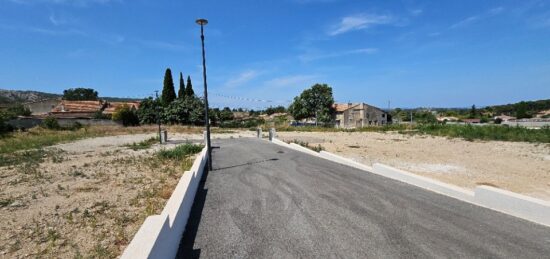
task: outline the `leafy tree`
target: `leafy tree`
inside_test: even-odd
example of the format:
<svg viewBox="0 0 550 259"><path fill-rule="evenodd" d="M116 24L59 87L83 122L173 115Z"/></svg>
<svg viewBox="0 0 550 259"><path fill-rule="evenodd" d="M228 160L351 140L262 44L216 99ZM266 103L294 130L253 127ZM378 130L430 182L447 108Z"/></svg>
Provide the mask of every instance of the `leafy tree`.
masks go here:
<svg viewBox="0 0 550 259"><path fill-rule="evenodd" d="M63 95L63 100L78 101L84 100L88 100L95 101L99 99L98 96L98 92L93 89L89 88L72 88L70 89L64 90Z"/></svg>
<svg viewBox="0 0 550 259"><path fill-rule="evenodd" d="M138 126L139 124L139 119L137 115L137 113L134 107L130 108L128 105L124 104L124 105L120 106L115 109L115 111L112 116L112 120L120 122L126 127L129 126Z"/></svg>
<svg viewBox="0 0 550 259"><path fill-rule="evenodd" d="M159 113L162 113L163 108L159 99L154 99L150 97L148 98L143 100L140 104L139 108L136 113L139 119L140 124L156 124L157 122L158 117L157 119Z"/></svg>
<svg viewBox="0 0 550 259"><path fill-rule="evenodd" d="M176 99L176 95L174 87L174 84L172 76L171 69L167 68L165 73L164 80L164 85L161 97L162 105L167 106L173 101Z"/></svg>
<svg viewBox="0 0 550 259"><path fill-rule="evenodd" d="M229 107L225 107L221 112L220 110L219 119L222 121L227 121L235 119L233 113Z"/></svg>
<svg viewBox="0 0 550 259"><path fill-rule="evenodd" d="M470 108L469 118L472 119L477 117L477 110L475 105L472 105L471 110Z"/></svg>
<svg viewBox="0 0 550 259"><path fill-rule="evenodd" d="M267 108L265 112L266 112L267 115L271 115L275 113L282 113L286 112L286 110L284 106L279 106L275 107L271 107Z"/></svg>
<svg viewBox="0 0 550 259"><path fill-rule="evenodd" d="M61 129L61 127L58 122L56 118L51 116L49 116L45 118L42 123L42 126L48 129L55 130Z"/></svg>
<svg viewBox="0 0 550 259"><path fill-rule="evenodd" d="M187 81L187 85L185 89L185 96L191 97L195 95L194 90L193 90L190 76L188 76Z"/></svg>
<svg viewBox="0 0 550 259"><path fill-rule="evenodd" d="M304 90L299 96L295 97L293 102L288 109L290 113L297 120L315 117L318 122L328 123L332 120L332 116L334 112L333 108L334 100L331 87L326 84L316 84L309 89Z"/></svg>
<svg viewBox="0 0 550 259"><path fill-rule="evenodd" d="M185 85L183 77L181 71L180 74L179 83L178 98L183 98L183 97L185 94Z"/></svg>
<svg viewBox="0 0 550 259"><path fill-rule="evenodd" d="M204 123L204 104L200 98L192 97L186 97L182 99L178 99L173 102L167 107L163 110L162 119L163 123L180 124L195 124L195 125Z"/></svg>
<svg viewBox="0 0 550 259"><path fill-rule="evenodd" d="M516 105L516 118L519 119L527 118L531 118L531 117L527 112L527 103L522 101Z"/></svg>

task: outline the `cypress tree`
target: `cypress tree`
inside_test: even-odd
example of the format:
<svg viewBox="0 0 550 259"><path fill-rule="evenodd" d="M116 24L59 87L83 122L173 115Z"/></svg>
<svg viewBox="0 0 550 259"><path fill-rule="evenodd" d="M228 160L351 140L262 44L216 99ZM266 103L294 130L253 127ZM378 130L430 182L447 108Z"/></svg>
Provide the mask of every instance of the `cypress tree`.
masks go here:
<svg viewBox="0 0 550 259"><path fill-rule="evenodd" d="M164 106L166 106L176 99L176 95L174 87L174 84L172 76L171 69L167 68L165 73L164 80L164 85L161 98L161 101Z"/></svg>
<svg viewBox="0 0 550 259"><path fill-rule="evenodd" d="M187 85L185 89L185 96L187 96L191 97L195 95L194 90L193 90L190 76L188 76L187 81Z"/></svg>
<svg viewBox="0 0 550 259"><path fill-rule="evenodd" d="M178 98L180 98L180 99L184 97L185 93L185 85L184 80L182 76L182 74L180 71L179 87L178 94Z"/></svg>

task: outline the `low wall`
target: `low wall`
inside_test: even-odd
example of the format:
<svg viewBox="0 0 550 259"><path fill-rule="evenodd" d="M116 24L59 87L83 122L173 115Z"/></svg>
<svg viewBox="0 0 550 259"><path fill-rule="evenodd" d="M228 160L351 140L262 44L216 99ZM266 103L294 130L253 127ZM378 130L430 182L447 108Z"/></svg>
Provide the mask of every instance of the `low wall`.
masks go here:
<svg viewBox="0 0 550 259"><path fill-rule="evenodd" d="M175 258L190 213L200 180L205 169L208 157L206 146L195 160L190 171L186 171L180 179L176 187L161 214L147 217L143 224L134 237L120 258Z"/></svg>

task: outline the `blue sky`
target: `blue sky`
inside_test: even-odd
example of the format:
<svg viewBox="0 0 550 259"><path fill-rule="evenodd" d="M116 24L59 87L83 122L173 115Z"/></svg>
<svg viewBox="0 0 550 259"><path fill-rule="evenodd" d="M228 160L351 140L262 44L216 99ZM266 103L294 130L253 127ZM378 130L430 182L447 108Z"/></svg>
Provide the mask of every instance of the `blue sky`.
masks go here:
<svg viewBox="0 0 550 259"><path fill-rule="evenodd" d="M175 78L180 71L192 77L196 92L202 93L202 84L199 28L193 21L202 16L211 22L205 27L209 91L212 105L257 108L288 103L295 95L315 83L326 83L333 87L335 99L340 102L365 102L386 108L390 99L392 107L465 107L475 104L479 106L550 98L550 1L479 1L475 0L419 1L275 0L264 1L236 0L201 1L127 0L0 0L0 89L26 89L60 93L64 89L74 87L89 87L97 89L101 96L145 97L161 89L164 70L168 67L172 68Z"/></svg>

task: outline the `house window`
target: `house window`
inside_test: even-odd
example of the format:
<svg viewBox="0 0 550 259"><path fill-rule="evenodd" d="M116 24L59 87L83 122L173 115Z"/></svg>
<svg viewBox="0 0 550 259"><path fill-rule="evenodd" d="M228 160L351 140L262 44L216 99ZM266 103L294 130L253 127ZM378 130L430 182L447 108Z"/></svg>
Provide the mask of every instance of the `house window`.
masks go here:
<svg viewBox="0 0 550 259"><path fill-rule="evenodd" d="M382 118L385 118L385 114L382 114Z"/></svg>

